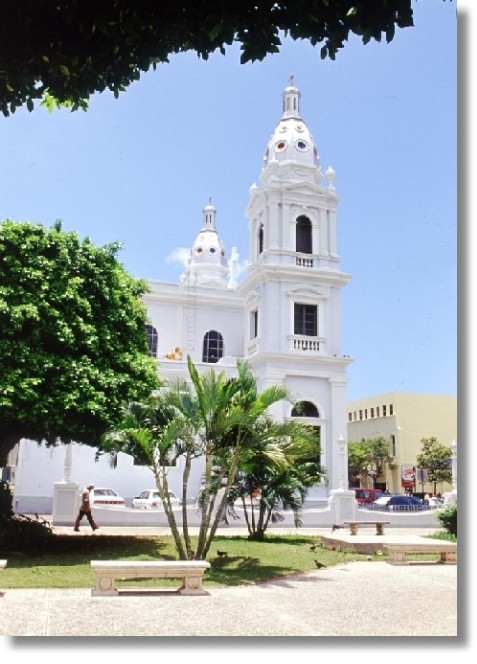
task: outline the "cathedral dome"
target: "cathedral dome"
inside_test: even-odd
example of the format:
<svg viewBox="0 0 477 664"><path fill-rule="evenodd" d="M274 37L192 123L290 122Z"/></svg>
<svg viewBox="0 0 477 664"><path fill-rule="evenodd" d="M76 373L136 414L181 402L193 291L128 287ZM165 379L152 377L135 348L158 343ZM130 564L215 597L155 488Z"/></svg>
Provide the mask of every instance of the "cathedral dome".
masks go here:
<svg viewBox="0 0 477 664"><path fill-rule="evenodd" d="M263 168L265 168L272 163L279 163L292 161L307 165L319 167L319 157L317 148L312 135L300 114L300 100L301 94L294 84L293 75L283 93L283 114L269 141L265 152Z"/></svg>
<svg viewBox="0 0 477 664"><path fill-rule="evenodd" d="M228 266L228 262L224 246L215 226L215 220L216 210L209 200L209 204L204 207L203 212L203 225L192 247L186 272L183 276L183 279L197 285L210 285L226 287L228 282L229 273Z"/></svg>

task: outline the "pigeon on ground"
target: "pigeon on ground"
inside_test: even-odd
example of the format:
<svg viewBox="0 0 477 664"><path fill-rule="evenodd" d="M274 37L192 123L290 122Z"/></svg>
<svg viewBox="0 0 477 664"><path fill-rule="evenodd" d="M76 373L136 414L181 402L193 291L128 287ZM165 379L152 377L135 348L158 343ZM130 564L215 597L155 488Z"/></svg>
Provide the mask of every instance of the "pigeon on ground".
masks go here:
<svg viewBox="0 0 477 664"><path fill-rule="evenodd" d="M217 550L217 555L220 557L227 557L228 553L225 551Z"/></svg>
<svg viewBox="0 0 477 664"><path fill-rule="evenodd" d="M310 547L311 550L314 551L315 551L317 546L316 544L312 544Z"/></svg>
<svg viewBox="0 0 477 664"><path fill-rule="evenodd" d="M315 560L315 564L318 569L325 568L326 568L326 565L317 560Z"/></svg>
<svg viewBox="0 0 477 664"><path fill-rule="evenodd" d="M332 533L336 530L341 529L344 527L342 526L337 524L333 524L331 531Z"/></svg>

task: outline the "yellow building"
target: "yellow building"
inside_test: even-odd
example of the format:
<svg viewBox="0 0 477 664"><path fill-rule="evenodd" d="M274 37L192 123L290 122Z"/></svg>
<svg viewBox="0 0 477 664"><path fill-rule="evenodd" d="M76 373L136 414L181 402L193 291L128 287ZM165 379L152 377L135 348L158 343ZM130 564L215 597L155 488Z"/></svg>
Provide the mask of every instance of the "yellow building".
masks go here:
<svg viewBox="0 0 477 664"><path fill-rule="evenodd" d="M432 484L424 482L417 466L416 457L422 450L421 439L435 437L441 444L451 447L453 441L457 441L457 400L455 396L400 392L390 392L348 402L348 417L347 432L348 442L356 442L381 436L388 440L392 458L391 462L375 480L374 485L382 488L386 488L391 492L403 493L408 488L416 493L433 492L434 488ZM436 488L438 492L444 493L452 488L449 484L444 483ZM414 467L416 476L411 479ZM369 477L370 485L374 481Z"/></svg>

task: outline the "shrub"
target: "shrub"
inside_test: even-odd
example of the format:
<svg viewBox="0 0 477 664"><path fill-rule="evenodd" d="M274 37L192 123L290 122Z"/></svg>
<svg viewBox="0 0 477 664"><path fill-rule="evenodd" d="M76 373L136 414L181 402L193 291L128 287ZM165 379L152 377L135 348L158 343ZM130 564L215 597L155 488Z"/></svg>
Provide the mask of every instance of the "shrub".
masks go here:
<svg viewBox="0 0 477 664"><path fill-rule="evenodd" d="M25 515L17 514L6 520L3 520L0 524L0 554L4 555L5 553L13 551L22 552L30 552L32 551L43 552L54 537L53 532L48 522L40 517L33 519Z"/></svg>
<svg viewBox="0 0 477 664"><path fill-rule="evenodd" d="M442 510L438 511L437 517L442 526L451 534L457 537L457 506L452 505Z"/></svg>

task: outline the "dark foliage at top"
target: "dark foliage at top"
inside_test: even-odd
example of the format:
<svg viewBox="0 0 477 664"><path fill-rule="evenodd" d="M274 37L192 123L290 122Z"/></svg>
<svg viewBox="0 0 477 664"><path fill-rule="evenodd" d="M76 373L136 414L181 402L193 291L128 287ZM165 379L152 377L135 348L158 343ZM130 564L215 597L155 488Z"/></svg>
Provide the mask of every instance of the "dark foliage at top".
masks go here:
<svg viewBox="0 0 477 664"><path fill-rule="evenodd" d="M321 43L320 56L334 58L351 34L359 36L366 45L371 39L393 41L396 29L414 25L411 0L238 0L193 0L162 2L155 0L56 0L3 0L0 4L0 108L5 117L23 105L32 111L35 100L45 99L51 103L66 103L73 109L86 108L89 97L94 93L110 89L116 96L149 69L167 61L171 54L190 51L205 59L216 50L225 53L225 48L235 42L241 45L241 62L261 60L268 54L279 52L283 35L308 41L314 46Z"/></svg>

